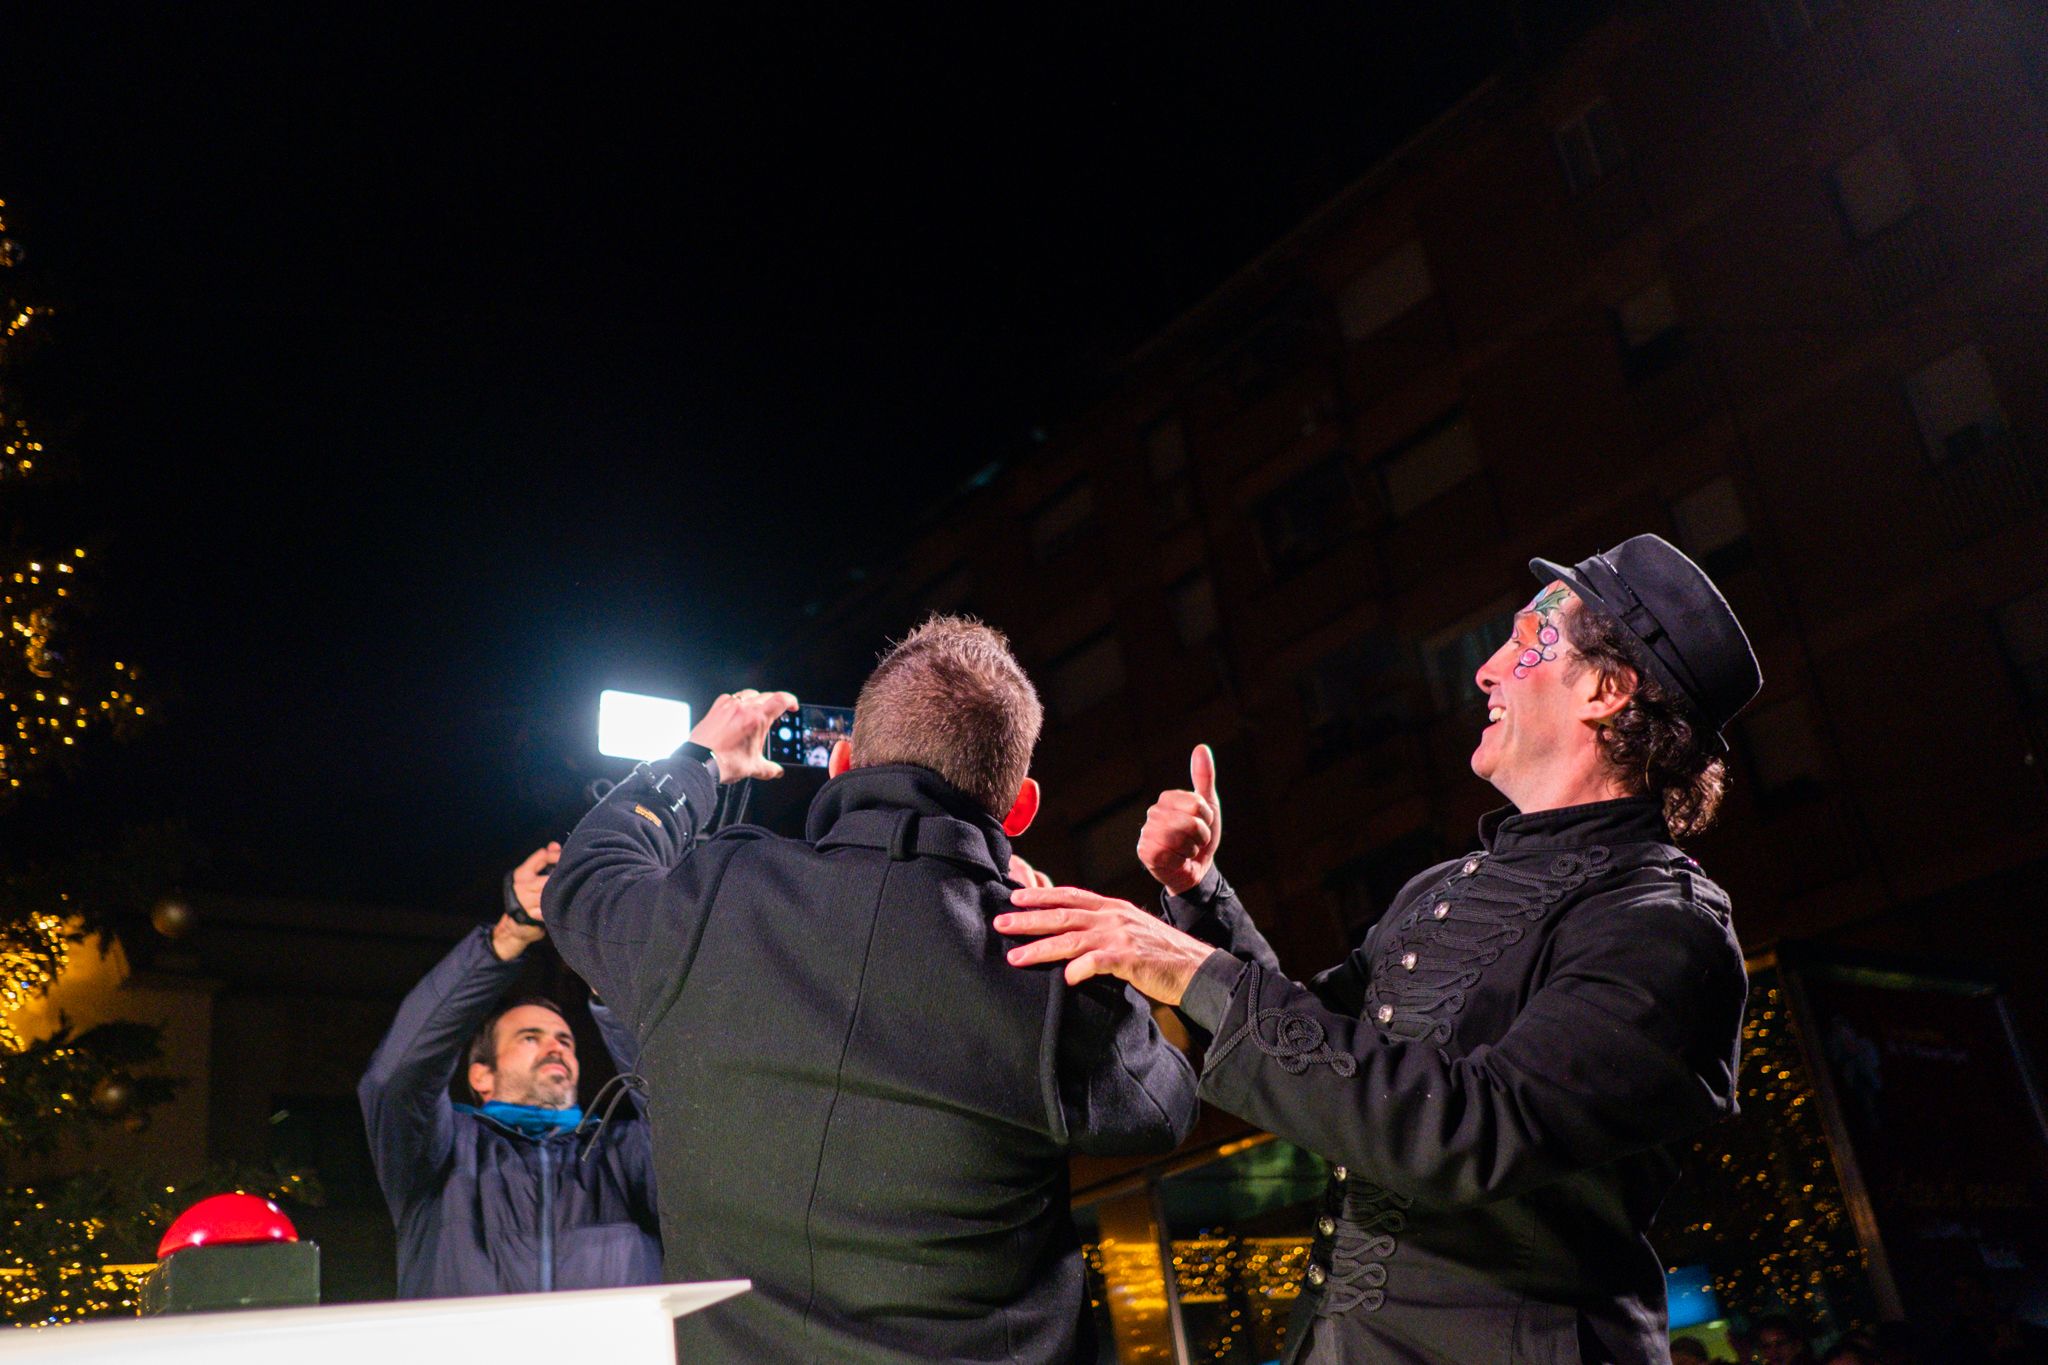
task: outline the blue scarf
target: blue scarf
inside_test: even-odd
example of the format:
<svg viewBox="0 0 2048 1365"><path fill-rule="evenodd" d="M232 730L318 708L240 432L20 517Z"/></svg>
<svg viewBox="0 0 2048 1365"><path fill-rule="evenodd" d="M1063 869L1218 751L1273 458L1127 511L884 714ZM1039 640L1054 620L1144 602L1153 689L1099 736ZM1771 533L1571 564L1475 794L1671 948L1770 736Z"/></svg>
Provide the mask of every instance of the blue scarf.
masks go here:
<svg viewBox="0 0 2048 1365"><path fill-rule="evenodd" d="M480 1107L461 1104L453 1106L459 1111L487 1117L528 1137L543 1138L559 1131L572 1131L582 1122L583 1112L578 1106L556 1109L491 1100Z"/></svg>

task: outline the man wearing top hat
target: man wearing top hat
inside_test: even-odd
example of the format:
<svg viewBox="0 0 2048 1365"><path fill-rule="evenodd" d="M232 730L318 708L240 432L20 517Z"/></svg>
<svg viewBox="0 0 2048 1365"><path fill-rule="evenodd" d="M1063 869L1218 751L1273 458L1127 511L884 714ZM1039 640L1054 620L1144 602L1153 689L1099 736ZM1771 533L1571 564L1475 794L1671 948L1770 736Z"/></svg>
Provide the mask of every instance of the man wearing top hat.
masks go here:
<svg viewBox="0 0 2048 1365"><path fill-rule="evenodd" d="M1113 973L1209 1033L1200 1096L1326 1158L1332 1166L1288 1352L1295 1362L1667 1362L1663 1267L1645 1234L1677 1171L1676 1145L1734 1108L1746 976L1725 893L1676 845L1713 821L1724 787L1722 728L1758 693L1761 674L1740 625L1708 577L1666 541L1644 534L1571 567L1532 560L1542 590L1514 617L1513 634L1475 674L1489 711L1470 764L1511 803L1480 821L1480 848L1411 879L1349 957L1304 985L1288 979L1214 862L1223 827L1213 758L1195 750L1192 791L1165 792L1147 815L1138 856L1165 888L1162 916L1076 888L1024 888L997 930L1041 937L1009 953L1016 965L1066 959L1069 981Z"/></svg>

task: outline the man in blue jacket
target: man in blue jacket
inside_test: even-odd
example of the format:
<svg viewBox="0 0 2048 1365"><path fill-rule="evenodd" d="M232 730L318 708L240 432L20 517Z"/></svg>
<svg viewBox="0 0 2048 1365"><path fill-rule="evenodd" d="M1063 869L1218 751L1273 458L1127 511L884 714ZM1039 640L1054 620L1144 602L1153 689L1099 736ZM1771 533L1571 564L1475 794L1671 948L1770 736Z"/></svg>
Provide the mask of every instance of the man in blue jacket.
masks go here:
<svg viewBox="0 0 2048 1365"><path fill-rule="evenodd" d="M721 696L677 755L642 767L579 824L547 889L548 923L563 958L598 989L641 1041L656 1133L667 1273L672 1280L750 1278L754 1291L678 1322L678 1358L696 1365L793 1361L1062 1363L1076 1358L1085 1309L1081 1247L1069 1214L1068 1154L1168 1151L1188 1133L1196 1112L1193 1072L1134 993L1113 980L1069 989L1057 971L1013 972L991 920L1010 906L1011 843L1035 813L1039 789L1026 773L1043 714L1035 692L999 633L967 619L936 617L893 648L869 677L800 840L740 828L706 836L719 782L780 773L761 753L770 723L797 703L785 692Z"/></svg>
<svg viewBox="0 0 2048 1365"><path fill-rule="evenodd" d="M412 1298L608 1287L661 1282L648 1126L633 1109L585 1124L576 1103L579 1069L573 1034L557 1006L534 998L499 1007L527 948L544 936L539 899L560 847L552 844L529 857L510 877L506 914L466 936L407 997L358 1087L372 1156L397 1229L398 1295ZM591 1009L622 1078L632 1071L633 1042L601 1005ZM451 1102L448 1085L466 1053L475 1106Z"/></svg>

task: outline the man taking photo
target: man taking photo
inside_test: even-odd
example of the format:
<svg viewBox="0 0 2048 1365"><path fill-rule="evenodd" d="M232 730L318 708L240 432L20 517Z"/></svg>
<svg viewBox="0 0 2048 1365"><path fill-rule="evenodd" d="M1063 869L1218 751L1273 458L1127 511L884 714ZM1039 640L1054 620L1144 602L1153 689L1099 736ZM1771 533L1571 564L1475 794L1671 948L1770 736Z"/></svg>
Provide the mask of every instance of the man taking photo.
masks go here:
<svg viewBox="0 0 2048 1365"><path fill-rule="evenodd" d="M1211 1036L1201 1076L1203 1098L1324 1157L1334 1166L1290 1339L1291 1362L1667 1362L1663 1269L1645 1233L1678 1171L1674 1146L1733 1109L1746 978L1726 896L1672 840L1699 834L1715 817L1724 785L1722 729L1759 691L1761 678L1741 626L1705 574L1661 538L1641 535L1573 567L1531 561L1542 588L1474 679L1489 707L1471 767L1513 803L1481 820L1479 849L1411 879L1349 958L1303 985L1288 979L1215 864L1223 817L1212 756L1195 751L1192 790L1165 793L1147 815L1138 855L1167 891L1163 917L1075 888L1023 888L999 930L1044 937L1009 954L1022 967L1064 960L1070 983L1106 974L1131 982Z"/></svg>
<svg viewBox="0 0 2048 1365"><path fill-rule="evenodd" d="M1009 908L1011 845L1037 811L1038 787L1026 774L1043 715L1035 691L998 632L966 619L937 616L887 652L860 691L850 740L839 743L801 840L740 827L704 836L719 783L780 774L761 754L770 723L797 704L786 692L721 695L675 757L643 766L593 810L572 835L544 899L557 947L636 1032L650 1088L669 1279L752 1279L754 1292L678 1321L679 1359L700 1362L963 1360L1060 1363L1074 1358L1085 1323L1082 1253L1069 1215L1068 1154L1170 1150L1196 1116L1193 1072L1136 995L1114 980L1069 989L1057 971L1015 972L990 921Z"/></svg>
<svg viewBox="0 0 2048 1365"><path fill-rule="evenodd" d="M439 1297L660 1283L660 1253L647 1126L632 1109L584 1127L577 1103L579 1068L574 1037L559 1007L539 997L498 1004L521 970L521 955L546 933L539 916L542 891L560 848L552 844L533 853L508 878L508 906L495 925L473 931L408 995L358 1087L373 1161L397 1229L399 1297ZM632 1071L633 1041L595 1001L591 1010L622 1078ZM466 1059L466 1080L478 1104L455 1104L448 1095L454 1072Z"/></svg>

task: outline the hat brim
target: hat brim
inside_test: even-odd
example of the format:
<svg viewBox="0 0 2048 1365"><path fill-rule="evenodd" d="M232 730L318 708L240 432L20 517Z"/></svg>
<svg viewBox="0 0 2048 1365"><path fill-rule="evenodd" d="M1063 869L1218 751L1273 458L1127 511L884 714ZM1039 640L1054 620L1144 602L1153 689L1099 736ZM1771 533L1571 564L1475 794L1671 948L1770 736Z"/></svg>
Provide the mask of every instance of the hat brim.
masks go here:
<svg viewBox="0 0 2048 1365"><path fill-rule="evenodd" d="M1541 584L1562 580L1579 598L1590 602L1607 614L1618 617L1622 614L1620 609L1597 591L1573 568L1543 558L1531 558L1528 566ZM1726 755L1729 751L1725 735L1698 725L1697 730L1702 746L1717 757Z"/></svg>

